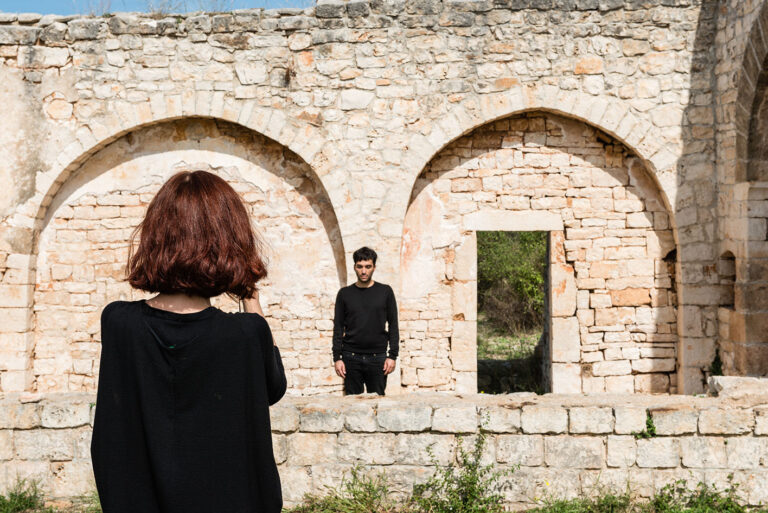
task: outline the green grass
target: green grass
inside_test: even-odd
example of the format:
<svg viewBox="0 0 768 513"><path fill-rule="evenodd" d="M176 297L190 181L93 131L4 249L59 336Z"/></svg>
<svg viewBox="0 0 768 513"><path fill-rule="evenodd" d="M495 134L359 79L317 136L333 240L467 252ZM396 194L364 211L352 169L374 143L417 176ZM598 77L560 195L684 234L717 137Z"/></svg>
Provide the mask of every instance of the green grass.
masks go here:
<svg viewBox="0 0 768 513"><path fill-rule="evenodd" d="M477 355L478 359L510 360L527 358L533 356L535 348L538 343L542 333L542 329L529 330L516 333L509 333L500 329L488 320L486 315L481 311L478 315L477 330Z"/></svg>

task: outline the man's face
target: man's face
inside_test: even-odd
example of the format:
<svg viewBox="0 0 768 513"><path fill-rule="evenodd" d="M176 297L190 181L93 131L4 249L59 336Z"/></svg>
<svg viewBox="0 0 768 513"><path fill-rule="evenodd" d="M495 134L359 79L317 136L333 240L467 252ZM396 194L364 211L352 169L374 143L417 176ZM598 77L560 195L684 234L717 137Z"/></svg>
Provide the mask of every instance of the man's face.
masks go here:
<svg viewBox="0 0 768 513"><path fill-rule="evenodd" d="M355 263L354 268L358 280L362 283L366 283L370 281L375 270L375 266L371 260L362 260Z"/></svg>

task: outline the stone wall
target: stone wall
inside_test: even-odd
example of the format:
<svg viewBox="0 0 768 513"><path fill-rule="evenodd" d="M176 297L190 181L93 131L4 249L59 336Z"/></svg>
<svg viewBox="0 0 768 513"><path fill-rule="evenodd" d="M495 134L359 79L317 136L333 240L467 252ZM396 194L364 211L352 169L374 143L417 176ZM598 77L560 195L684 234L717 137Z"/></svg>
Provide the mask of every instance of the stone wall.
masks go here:
<svg viewBox="0 0 768 513"><path fill-rule="evenodd" d="M474 392L476 353L476 230L542 230L558 234L551 244L551 340L552 384L554 392L675 392L675 353L677 344L674 237L658 187L640 160L621 144L585 124L558 116L536 113L501 120L473 131L442 150L417 179L405 223L401 268L403 284L401 294L404 337L402 385L411 388L449 388L453 377L458 391Z"/></svg>
<svg viewBox="0 0 768 513"><path fill-rule="evenodd" d="M295 504L306 493L323 493L325 485L338 485L344 473L356 464L385 475L398 496L409 494L414 483L423 482L434 471L426 451L430 445L438 465L455 464L458 443L470 444L481 428L488 436L484 462L502 469L521 467L500 482L499 489L508 505L518 509L545 497L577 497L604 489L624 492L627 486L640 497L648 497L665 485L681 478L693 485L700 481L720 487L726 486L730 475L749 505L768 502L768 413L763 395L734 401L729 399L644 396L594 396L514 394L500 397L476 396L458 398L437 394L413 394L397 400L366 397L325 399L297 398L285 399L271 409L274 452L280 471L286 505ZM92 491L93 485L89 456L90 425L94 414L92 394L49 394L45 396L8 396L0 400L0 492L15 482L16 477L37 477L50 497L68 498ZM657 431L654 437L638 438L633 435L646 430L646 415L650 415Z"/></svg>
<svg viewBox="0 0 768 513"><path fill-rule="evenodd" d="M86 390L92 386L97 338L91 323L99 301L110 299L123 245L141 205L98 205L122 187L118 172L95 173L104 154L124 149L123 161L158 165L158 171L141 170L129 186L141 202L178 163L246 173L248 167L214 155L243 154L238 142L221 140L193 159L176 154L191 147L175 139L146 157L130 140L153 128L167 134L180 120L212 119L251 132L271 154L288 154L316 192L288 194L296 185L272 183L303 214L286 224L322 254L312 272L323 276L315 291L290 291L306 299L288 308L278 281L264 290L274 330L295 335L291 393L339 392L339 384L327 369L329 294L346 281L352 251L365 243L381 254L377 278L393 285L407 307L402 316L411 324L402 345L410 351L391 380L391 392L420 388L471 392L474 372L471 265L447 280L463 285L465 320L454 318L445 283L433 290L437 303L414 306L405 289L409 253L425 230L413 224L424 176L437 188L448 182L434 166L462 167L447 157L486 133L508 130L509 142L524 132L512 127L524 112L545 112L568 119L569 130L597 133L559 151L545 144L538 152L556 154L556 172L533 174L525 180L570 176L575 159L606 146L625 169L641 169L650 187L632 212L602 205L571 218L560 194L584 208L586 197L570 195L563 182L531 198L531 213L548 202L548 232L559 217L567 240L569 229L598 232L601 225L576 226L574 218L609 223L654 217L654 225L637 227L674 244L675 253L661 253L628 237L613 248L645 260L644 282L579 291L578 331L571 321L557 321L566 337L552 380L585 390L662 390L698 393L717 349L722 288L716 269L722 239L748 240L747 219L740 196L721 195L714 176L736 160L728 149L729 113L718 105L735 97L747 41L759 8L756 2L724 2L723 9L698 1L577 1L561 5L548 0L436 1L381 0L344 2L332 0L312 8L156 17L125 14L101 18L1 14L0 19L0 69L6 128L0 135L1 178L14 186L0 190L0 306L5 321L0 328L0 387L1 391ZM70 272L48 253L84 242L115 246L113 255ZM627 317L630 309L640 309L644 328L636 330L617 318L609 347L594 344L602 331L587 323L593 294L596 307ZM562 268L583 284L596 252L568 240ZM525 229L523 219L497 213L451 233L469 241L476 229ZM673 287L677 305L674 319L645 319ZM647 336L665 338L652 364L635 354ZM498 142L477 143L489 159L510 149ZM613 201L631 200L632 181L612 189ZM481 189L473 206L512 192ZM94 198L71 194L101 176ZM282 252L273 262L276 276L294 264ZM55 217L64 204L93 218ZM56 307L74 313L60 336L63 314L52 315ZM268 240L273 227L263 214L255 214ZM757 347L761 331L756 328L741 347ZM513 161L498 168L512 173L530 164ZM633 295L632 305L614 305L614 297ZM620 374L596 376L589 371L602 366ZM534 160L536 140L519 147ZM454 190L449 204L460 209L462 191ZM130 217L113 218L115 207L125 209ZM614 345L629 337L626 354ZM449 256L434 254L435 269ZM503 175L485 177L490 187ZM756 327L765 314L756 306ZM727 212L734 220L721 230ZM748 256L736 249L737 264Z"/></svg>
<svg viewBox="0 0 768 513"><path fill-rule="evenodd" d="M124 280L129 238L143 217L147 203L167 177L180 170L207 169L224 177L240 192L263 240L264 251L271 264L268 277L262 283L262 300L284 359L292 392L308 394L340 390L340 381L333 372L330 343L332 327L334 291L344 270L336 258L343 258L336 221L326 195L309 168L300 159L272 141L231 124L199 119L173 122L140 130L115 142L91 157L51 206L40 237L35 290L33 389L39 392L95 391L100 349L99 321L102 307L110 301L150 297L132 289ZM226 310L237 310L237 303L222 296L216 304ZM296 280L296 273L311 273L311 279Z"/></svg>

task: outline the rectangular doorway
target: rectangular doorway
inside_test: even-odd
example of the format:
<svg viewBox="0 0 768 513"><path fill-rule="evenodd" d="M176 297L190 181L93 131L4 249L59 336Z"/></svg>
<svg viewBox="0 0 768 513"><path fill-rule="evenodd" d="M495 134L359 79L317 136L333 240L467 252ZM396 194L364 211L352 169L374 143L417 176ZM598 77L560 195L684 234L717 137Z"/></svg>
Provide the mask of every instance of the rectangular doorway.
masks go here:
<svg viewBox="0 0 768 513"><path fill-rule="evenodd" d="M549 373L549 347L548 343L549 309L549 231L477 231L477 368L478 392L489 394L524 392L544 393L548 391Z"/></svg>

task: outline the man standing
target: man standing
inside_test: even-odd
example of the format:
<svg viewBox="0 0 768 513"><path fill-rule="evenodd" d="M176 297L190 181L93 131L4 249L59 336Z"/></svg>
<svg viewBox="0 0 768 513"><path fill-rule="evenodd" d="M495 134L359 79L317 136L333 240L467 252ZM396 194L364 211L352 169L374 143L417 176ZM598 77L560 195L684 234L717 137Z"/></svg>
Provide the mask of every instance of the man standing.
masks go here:
<svg viewBox="0 0 768 513"><path fill-rule="evenodd" d="M335 371L345 381L345 394L350 395L363 393L364 385L367 392L384 395L387 377L395 368L399 345L399 336L396 301L392 288L388 285L376 282L372 279L377 258L376 252L368 247L362 247L353 253L354 268L358 280L354 284L341 288L337 295L335 306L333 343L332 347Z"/></svg>

